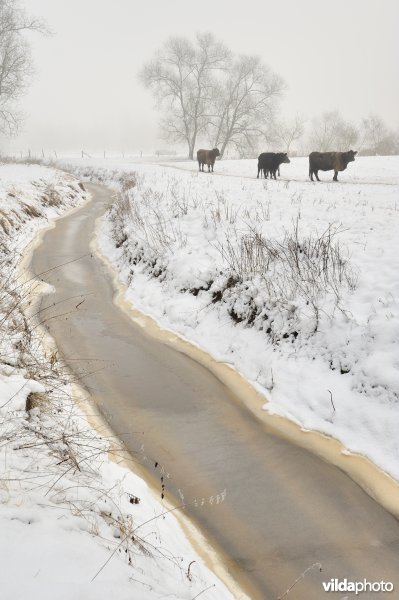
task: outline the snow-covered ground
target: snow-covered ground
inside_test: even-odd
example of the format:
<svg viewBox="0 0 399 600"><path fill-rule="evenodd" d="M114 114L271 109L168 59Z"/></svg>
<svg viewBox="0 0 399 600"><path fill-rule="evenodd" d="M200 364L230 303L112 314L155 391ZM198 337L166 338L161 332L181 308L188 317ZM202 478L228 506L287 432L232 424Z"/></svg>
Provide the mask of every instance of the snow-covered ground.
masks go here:
<svg viewBox="0 0 399 600"><path fill-rule="evenodd" d="M204 565L184 535L174 516L162 502L160 496L157 500L142 480L117 462L124 456L118 442L93 430L73 399L69 376L40 329L35 327L34 315L26 317L21 308L38 293L38 284L23 273L22 262L32 239L55 218L83 202L87 196L75 178L54 169L31 165L0 165L0 391L0 528L1 600L32 599L89 600L128 599L153 600L164 597L188 600L195 597L225 599L233 597L225 587ZM45 325L46 314L41 313L35 316ZM90 405L85 404L86 412L92 412Z"/></svg>
<svg viewBox="0 0 399 600"><path fill-rule="evenodd" d="M358 157L354 162L350 163L346 171L338 175L339 181L349 183L372 183L399 184L398 157L394 156L387 157ZM248 160L224 160L216 161L214 171L219 174L254 178L257 174L257 159ZM280 168L282 180L291 180L300 182L308 180L309 163L307 157L290 158L290 164L282 164ZM197 171L198 165L196 161L177 161L172 163L161 163L165 165L169 164L176 168L192 171ZM333 171L319 173L319 179L332 182Z"/></svg>
<svg viewBox="0 0 399 600"><path fill-rule="evenodd" d="M198 174L195 161L175 162L160 166L101 160L73 161L70 167L81 177L125 189L120 200L103 220L100 239L102 249L118 270L122 281L128 285L127 298L139 309L155 317L161 325L174 330L211 353L216 359L232 364L265 395L265 410L290 418L304 428L320 431L341 441L349 450L365 455L398 480L399 476L399 362L398 281L399 257L396 235L399 229L399 157L359 157L332 183L332 172L320 173L322 182L309 183L307 159L301 157L281 166L280 180L256 180L257 160L216 162L214 175Z"/></svg>

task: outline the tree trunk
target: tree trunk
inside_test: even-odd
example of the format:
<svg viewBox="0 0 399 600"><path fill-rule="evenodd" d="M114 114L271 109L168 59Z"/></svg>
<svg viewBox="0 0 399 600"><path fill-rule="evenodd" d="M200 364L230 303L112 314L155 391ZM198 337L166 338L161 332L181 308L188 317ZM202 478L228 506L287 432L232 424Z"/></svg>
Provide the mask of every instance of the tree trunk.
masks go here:
<svg viewBox="0 0 399 600"><path fill-rule="evenodd" d="M196 132L194 132L190 141L189 142L189 153L188 158L191 160L195 159L194 158L194 154L196 139Z"/></svg>
<svg viewBox="0 0 399 600"><path fill-rule="evenodd" d="M221 160L225 152L227 146L230 140L231 139L226 138L223 142L220 151L220 157L219 157Z"/></svg>

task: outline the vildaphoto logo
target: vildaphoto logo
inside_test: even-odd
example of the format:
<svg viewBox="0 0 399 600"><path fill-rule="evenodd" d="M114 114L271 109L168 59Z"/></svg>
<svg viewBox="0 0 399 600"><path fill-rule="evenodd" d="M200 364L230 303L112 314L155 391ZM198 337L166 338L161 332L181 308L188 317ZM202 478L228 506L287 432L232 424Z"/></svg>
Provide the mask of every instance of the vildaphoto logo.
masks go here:
<svg viewBox="0 0 399 600"><path fill-rule="evenodd" d="M379 581L377 582L371 582L366 579L362 581L351 581L345 578L341 580L334 578L326 582L322 582L323 587L325 592L353 592L357 595L364 592L391 592L394 590L394 586L392 582Z"/></svg>

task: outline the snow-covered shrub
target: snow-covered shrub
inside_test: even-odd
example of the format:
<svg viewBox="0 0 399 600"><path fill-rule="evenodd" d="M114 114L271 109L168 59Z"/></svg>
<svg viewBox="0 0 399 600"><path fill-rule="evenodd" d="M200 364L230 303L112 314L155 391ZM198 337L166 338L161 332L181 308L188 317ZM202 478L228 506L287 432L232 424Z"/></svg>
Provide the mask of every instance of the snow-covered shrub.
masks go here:
<svg viewBox="0 0 399 600"><path fill-rule="evenodd" d="M280 239L265 237L254 229L249 233L234 237L230 236L218 244L218 248L228 268L230 280L236 280L237 303L228 311L236 322L244 321L248 325L252 325L259 314L265 319L265 310L269 310L271 306L279 306L281 311L286 310L288 322L300 306L307 306L312 310L314 319L314 331L318 328L320 309L326 310L325 297L335 298L335 302L330 303L330 314L340 303L342 291L353 291L356 285L356 276L348 258L348 252L342 248L337 238L339 234L339 227L329 224L327 230L320 234L312 233L302 237L299 230L298 218L289 229L285 228ZM260 289L265 296L263 306L257 305L253 295L242 304L242 298L251 289L258 295ZM236 310L241 302L244 310Z"/></svg>

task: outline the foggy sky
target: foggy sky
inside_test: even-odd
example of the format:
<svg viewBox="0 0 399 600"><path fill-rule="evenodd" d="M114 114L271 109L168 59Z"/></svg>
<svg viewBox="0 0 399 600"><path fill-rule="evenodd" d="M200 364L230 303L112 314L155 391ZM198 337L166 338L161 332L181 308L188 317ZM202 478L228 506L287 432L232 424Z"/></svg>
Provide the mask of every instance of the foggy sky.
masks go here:
<svg viewBox="0 0 399 600"><path fill-rule="evenodd" d="M53 34L50 38L29 34L36 68L35 79L20 105L27 117L20 136L10 142L0 141L0 148L16 152L30 148L37 154L41 148L60 152L70 150L151 151L166 144L157 140L159 115L154 108L154 100L138 81L137 72L170 35L178 34L193 38L196 32L211 31L235 53L257 54L289 85L281 108L287 117L302 113L311 118L326 110L339 109L345 118L356 120L372 112L379 113L391 127L399 128L399 81L398 70L399 48L399 0L277 0L201 0L197 2L184 0L24 0L28 14L44 17Z"/></svg>

